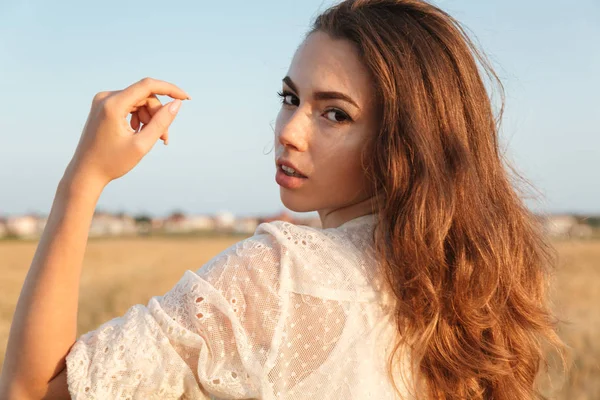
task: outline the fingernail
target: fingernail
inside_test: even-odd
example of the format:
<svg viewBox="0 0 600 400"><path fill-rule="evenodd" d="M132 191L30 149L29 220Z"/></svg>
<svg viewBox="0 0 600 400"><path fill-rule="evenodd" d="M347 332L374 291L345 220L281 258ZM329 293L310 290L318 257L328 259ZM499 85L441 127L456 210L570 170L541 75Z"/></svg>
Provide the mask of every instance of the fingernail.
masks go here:
<svg viewBox="0 0 600 400"><path fill-rule="evenodd" d="M169 111L173 114L176 114L181 104L181 100L177 99L173 101L172 101L169 107Z"/></svg>

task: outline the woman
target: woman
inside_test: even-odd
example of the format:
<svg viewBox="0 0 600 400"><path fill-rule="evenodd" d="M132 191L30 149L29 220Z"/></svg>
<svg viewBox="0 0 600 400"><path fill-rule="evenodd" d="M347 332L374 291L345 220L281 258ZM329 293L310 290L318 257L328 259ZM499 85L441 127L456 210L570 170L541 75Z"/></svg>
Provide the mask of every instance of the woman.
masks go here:
<svg viewBox="0 0 600 400"><path fill-rule="evenodd" d="M163 296L158 296L75 340L78 283L91 215L104 186L131 170L160 138L167 142L169 126L187 93L172 84L147 78L121 91L96 94L77 150L58 187L51 214L22 291L12 327L1 384L3 398L181 398L390 399L394 398L447 399L532 399L538 396L534 383L546 342L561 347L545 297L546 272L553 256L536 221L513 190L498 149L498 126L478 66L498 80L454 19L435 7L419 0L347 0L322 13L297 51L282 84L282 105L275 128L277 180L285 206L295 211L319 211L322 230L278 221L261 224L253 236L226 249L197 271L187 271L175 287ZM177 100L162 107L156 94L169 95ZM132 113L130 128L124 117Z"/></svg>

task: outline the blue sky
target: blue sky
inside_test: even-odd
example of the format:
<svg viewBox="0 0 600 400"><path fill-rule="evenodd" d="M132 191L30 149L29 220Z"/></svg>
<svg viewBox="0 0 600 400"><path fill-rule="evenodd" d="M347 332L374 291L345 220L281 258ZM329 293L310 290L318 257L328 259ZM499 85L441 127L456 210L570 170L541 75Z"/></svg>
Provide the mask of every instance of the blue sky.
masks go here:
<svg viewBox="0 0 600 400"><path fill-rule="evenodd" d="M158 143L135 169L106 188L97 206L109 211L146 212L163 216L176 209L191 213L213 213L227 210L239 215L269 214L284 210L274 178L273 126L279 106L277 94L294 52L314 17L333 1L295 0L248 1L116 1L86 2L78 1L2 0L0 8L0 215L49 211L58 182L75 149L95 92L121 89L146 76L173 82L191 94L194 99L185 103L171 129L169 147ZM492 61L506 88L506 112L500 139L509 158L544 196L537 201L527 200L532 209L548 212L577 212L600 213L600 47L600 3L596 0L566 1L516 1L437 0L438 4L470 29Z"/></svg>

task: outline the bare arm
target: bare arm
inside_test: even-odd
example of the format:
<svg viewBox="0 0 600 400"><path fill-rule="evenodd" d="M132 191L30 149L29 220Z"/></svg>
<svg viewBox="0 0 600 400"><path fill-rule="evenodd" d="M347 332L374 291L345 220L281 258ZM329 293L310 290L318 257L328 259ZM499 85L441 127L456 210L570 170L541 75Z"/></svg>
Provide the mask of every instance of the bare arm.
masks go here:
<svg viewBox="0 0 600 400"><path fill-rule="evenodd" d="M65 369L65 358L76 339L78 299L79 285L83 259L92 217L103 186L85 177L72 177L65 175L59 184L46 226L42 235L22 289L17 305L10 332L6 355L0 379L0 399L18 398L43 398L49 388L49 382Z"/></svg>
<svg viewBox="0 0 600 400"><path fill-rule="evenodd" d="M101 192L108 183L122 176L135 167L161 137L168 141L168 129L178 111L181 100L191 98L183 90L165 81L145 78L121 91L101 92L94 97L91 109L74 155L59 183L47 223L39 243L20 295L11 327L5 360L0 378L0 399L35 399L52 397L65 391L65 358L76 339L78 296L82 263L92 217ZM176 100L163 107L155 94L169 95ZM129 127L125 118L129 114L133 114ZM138 130L140 123L144 124L143 130Z"/></svg>

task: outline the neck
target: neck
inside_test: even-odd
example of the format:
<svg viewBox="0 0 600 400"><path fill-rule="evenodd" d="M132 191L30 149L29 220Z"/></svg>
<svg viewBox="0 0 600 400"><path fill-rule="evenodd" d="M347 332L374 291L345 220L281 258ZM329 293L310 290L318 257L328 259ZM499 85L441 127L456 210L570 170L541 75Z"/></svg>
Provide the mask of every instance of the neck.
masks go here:
<svg viewBox="0 0 600 400"><path fill-rule="evenodd" d="M340 207L318 210L321 223L323 229L336 228L348 221L366 215L371 214L376 212L376 207L374 207L375 197L371 196L361 201Z"/></svg>

